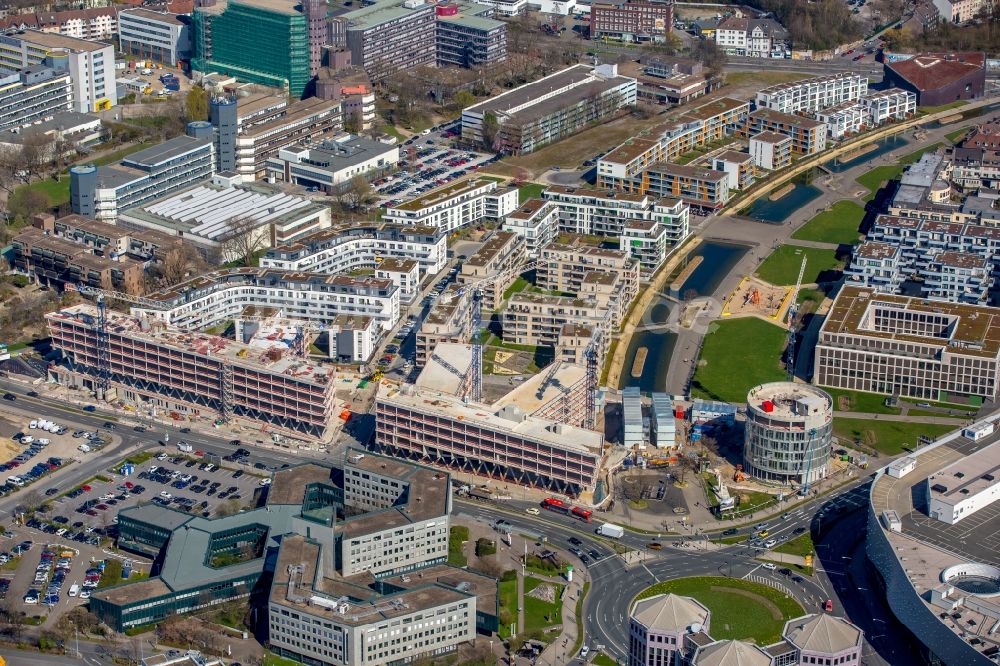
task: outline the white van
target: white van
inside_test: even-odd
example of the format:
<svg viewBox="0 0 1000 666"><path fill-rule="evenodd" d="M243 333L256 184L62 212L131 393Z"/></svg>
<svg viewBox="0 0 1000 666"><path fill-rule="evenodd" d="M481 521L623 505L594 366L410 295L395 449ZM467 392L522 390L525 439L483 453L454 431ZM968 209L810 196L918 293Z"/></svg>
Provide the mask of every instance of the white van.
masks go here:
<svg viewBox="0 0 1000 666"><path fill-rule="evenodd" d="M36 420L32 420L29 424L29 429L36 429L38 426L38 421Z"/></svg>
<svg viewBox="0 0 1000 666"><path fill-rule="evenodd" d="M82 452L87 453L91 451L91 447L86 444L82 444L78 446L78 450Z"/></svg>
<svg viewBox="0 0 1000 666"><path fill-rule="evenodd" d="M7 483L19 487L19 488L24 486L24 483L19 476L12 476L7 479Z"/></svg>
<svg viewBox="0 0 1000 666"><path fill-rule="evenodd" d="M75 597L79 594L80 590L80 586L75 583L69 588L68 595L71 597Z"/></svg>

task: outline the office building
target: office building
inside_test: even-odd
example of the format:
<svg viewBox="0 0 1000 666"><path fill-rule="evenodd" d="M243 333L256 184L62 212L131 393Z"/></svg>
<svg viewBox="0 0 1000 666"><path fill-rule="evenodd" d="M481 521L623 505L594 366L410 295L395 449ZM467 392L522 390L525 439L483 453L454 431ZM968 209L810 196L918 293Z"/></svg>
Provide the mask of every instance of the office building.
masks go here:
<svg viewBox="0 0 1000 666"><path fill-rule="evenodd" d="M448 233L484 219L503 219L518 207L518 189L511 187L500 187L495 180L473 178L454 182L418 195L410 200L386 207L382 218L393 223L436 227Z"/></svg>
<svg viewBox="0 0 1000 666"><path fill-rule="evenodd" d="M440 228L382 222L341 225L304 237L293 243L282 244L271 249L259 260L261 268L272 268L293 271L333 274L377 268L380 262L387 259L414 260L419 264L421 279L439 273L447 264L447 236Z"/></svg>
<svg viewBox="0 0 1000 666"><path fill-rule="evenodd" d="M124 9L119 15L118 35L121 51L131 56L173 66L177 65L179 61L188 62L192 55L190 19L176 14L154 11L144 8Z"/></svg>
<svg viewBox="0 0 1000 666"><path fill-rule="evenodd" d="M759 108L749 114L746 126L743 130L744 137L751 137L762 132L772 132L788 136L792 139L791 146L791 153L799 155L810 155L823 151L826 147L827 128L823 122L764 108Z"/></svg>
<svg viewBox="0 0 1000 666"><path fill-rule="evenodd" d="M792 114L803 112L808 113L815 113L827 108L847 102L857 102L868 90L868 77L852 73L839 73L834 75L815 77L793 82L773 85L757 92L755 102L756 108L765 108L783 113Z"/></svg>
<svg viewBox="0 0 1000 666"><path fill-rule="evenodd" d="M69 75L41 65L34 65L16 71L0 70L0 130L28 126L58 113L72 110L73 106L71 80Z"/></svg>
<svg viewBox="0 0 1000 666"><path fill-rule="evenodd" d="M977 99L985 94L985 57L983 53L947 53L918 55L908 59L892 62L887 59L883 64L883 77L887 85L909 91L916 95L916 103L920 106L938 106L961 100Z"/></svg>
<svg viewBox="0 0 1000 666"><path fill-rule="evenodd" d="M399 160L399 147L352 135L342 135L318 144L295 144L279 150L277 156L266 160L268 182L286 182L309 187L319 188L328 193L338 193L358 175L368 181L379 177L383 173L397 164Z"/></svg>
<svg viewBox="0 0 1000 666"><path fill-rule="evenodd" d="M482 146L484 142L484 122L487 117L495 119L497 128L492 147L507 154L527 154L545 145L558 141L582 130L591 123L603 120L615 115L624 108L636 104L636 79L618 75L616 65L574 65L536 81L524 85L463 110L462 115L462 139Z"/></svg>
<svg viewBox="0 0 1000 666"><path fill-rule="evenodd" d="M592 3L590 9L590 38L595 39L609 38L629 42L646 42L661 43L667 40L673 24L673 2L649 2L641 0L625 0L617 3Z"/></svg>
<svg viewBox="0 0 1000 666"><path fill-rule="evenodd" d="M200 184L141 206L120 210L116 224L126 229L152 229L180 237L199 251L214 265L245 259L242 255L247 249L262 251L280 244L292 242L329 227L331 223L331 212L328 206L312 202L305 198L289 195L274 187L263 183L237 185Z"/></svg>
<svg viewBox="0 0 1000 666"><path fill-rule="evenodd" d="M1000 483L995 475L1000 468L1000 444L995 442L927 477L926 484L927 512L930 517L947 524L953 525L969 517L1000 499ZM988 434L992 433L992 428L988 427L982 431ZM975 429L971 429L964 434L968 436Z"/></svg>
<svg viewBox="0 0 1000 666"><path fill-rule="evenodd" d="M500 401L493 405L469 403L454 395L408 385L401 387L380 386L376 398L376 447L387 453L498 480L544 488L573 496L594 491L603 459L603 436L599 433L530 414L540 407L536 389L529 392L515 392L529 409L519 407L516 400ZM546 388L544 400L562 393L557 387Z"/></svg>
<svg viewBox="0 0 1000 666"><path fill-rule="evenodd" d="M73 213L112 223L117 219L120 211L145 204L210 178L214 170L214 148L212 138L202 133L203 128L211 131L207 123L190 123L188 129L189 135L177 137L134 153L112 165L102 166L85 165L70 167L70 204Z"/></svg>
<svg viewBox="0 0 1000 666"><path fill-rule="evenodd" d="M311 77L318 71L320 50L326 35L312 29L313 22L325 20L326 5L309 0L301 4L292 0L225 0L215 3L198 5L193 14L193 33L194 55L192 69L205 73L214 72L233 76L242 81L287 89L292 97L302 98Z"/></svg>
<svg viewBox="0 0 1000 666"><path fill-rule="evenodd" d="M729 16L719 22L713 36L717 45L728 55L768 58L783 58L790 47L790 35L782 25L773 19L758 19Z"/></svg>
<svg viewBox="0 0 1000 666"><path fill-rule="evenodd" d="M11 127L0 130L0 147L17 150L29 144L36 149L39 161L46 163L55 161L60 158L76 159L78 152L85 152L101 142L106 133L99 117L89 114L84 114L73 111L58 111L46 116L44 120L37 119L29 125Z"/></svg>
<svg viewBox="0 0 1000 666"><path fill-rule="evenodd" d="M515 210L510 212L504 219L503 230L518 234L525 240L528 257L537 258L541 249L553 240L557 232L559 212L557 205L542 199L528 199Z"/></svg>
<svg viewBox="0 0 1000 666"><path fill-rule="evenodd" d="M775 382L754 387L748 394L743 459L745 473L764 481L801 486L813 483L827 476L831 448L833 424L833 401L828 393L810 386L788 382Z"/></svg>
<svg viewBox="0 0 1000 666"><path fill-rule="evenodd" d="M845 286L838 295L820 330L816 348L815 381L818 385L929 400L947 401L953 396L964 401L993 400L997 391L998 359L1000 355L1000 322L995 309L978 305L954 304L896 295L879 294L859 287Z"/></svg>
<svg viewBox="0 0 1000 666"><path fill-rule="evenodd" d="M399 320L399 290L390 280L368 277L356 277L262 268L237 268L219 270L147 295L143 306L133 308L133 312L175 328L190 330L200 330L239 317L248 307L280 309L288 319L326 325L341 314L373 317L384 332L391 330Z"/></svg>
<svg viewBox="0 0 1000 666"><path fill-rule="evenodd" d="M528 0L474 0L479 4L485 5L493 8L497 16L510 17L522 15L527 11Z"/></svg>
<svg viewBox="0 0 1000 666"><path fill-rule="evenodd" d="M791 148L792 140L790 136L769 131L765 131L749 136L749 151L754 161L755 166L761 173L785 168L791 164Z"/></svg>
<svg viewBox="0 0 1000 666"><path fill-rule="evenodd" d="M707 144L719 141L740 131L745 124L750 110L750 102L731 98L719 98L687 111L675 120L650 128L648 138L640 137L629 139L599 159L597 167L598 187L621 189L627 181L649 167L660 162L674 161L682 155Z"/></svg>
<svg viewBox="0 0 1000 666"><path fill-rule="evenodd" d="M463 3L441 3L435 8L436 20L436 29L435 40L437 66L479 67L503 61L507 55L507 24L493 18L494 10L490 7L479 4Z"/></svg>
<svg viewBox="0 0 1000 666"><path fill-rule="evenodd" d="M463 262L456 278L459 285L473 285L489 280L487 284L481 285L482 307L487 310L498 310L503 300L504 294L519 276L520 270L526 259L526 243L523 235L505 230L498 230L472 255Z"/></svg>
<svg viewBox="0 0 1000 666"><path fill-rule="evenodd" d="M348 49L351 56L351 63L364 69L373 83L378 83L398 72L421 65L433 65L437 62L436 45L436 5L418 0L379 0L373 4L349 11L331 19L331 41L335 47Z"/></svg>
<svg viewBox="0 0 1000 666"><path fill-rule="evenodd" d="M654 197L678 199L691 206L703 210L715 210L723 207L730 197L729 178L727 172L699 167L666 162L652 165L623 184L625 190L633 193L648 194Z"/></svg>
<svg viewBox="0 0 1000 666"><path fill-rule="evenodd" d="M145 402L164 410L195 414L205 410L218 412L223 418L237 417L298 437L321 440L328 436L335 401L334 372L293 354L291 337L279 337L269 328L245 343L202 333L185 332L159 325L149 318L108 312L107 343L110 386L130 402ZM65 361L52 371L63 384L96 389L101 346L96 325L97 309L87 303L45 315L53 346Z"/></svg>
<svg viewBox="0 0 1000 666"><path fill-rule="evenodd" d="M104 110L117 104L116 76L114 66L114 47L108 44L69 37L54 33L27 30L10 35L0 35L0 67L12 70L20 70L33 65L43 65L69 74L72 85L72 110L83 113Z"/></svg>
<svg viewBox="0 0 1000 666"><path fill-rule="evenodd" d="M711 612L695 599L670 593L652 596L635 602L630 612L629 625L629 666L653 666L657 664L682 664L687 661L686 656L697 648L699 638L710 635Z"/></svg>

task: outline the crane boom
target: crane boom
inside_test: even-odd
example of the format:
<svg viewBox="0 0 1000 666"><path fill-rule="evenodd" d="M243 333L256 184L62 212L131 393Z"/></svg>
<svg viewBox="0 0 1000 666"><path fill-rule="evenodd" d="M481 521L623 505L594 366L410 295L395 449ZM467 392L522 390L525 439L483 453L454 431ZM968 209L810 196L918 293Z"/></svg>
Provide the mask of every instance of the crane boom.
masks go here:
<svg viewBox="0 0 1000 666"><path fill-rule="evenodd" d="M803 253L800 269L794 286L789 298L790 302L788 313L788 326L789 328L786 359L788 380L793 381L795 373L795 319L798 307L797 299L806 268L807 262L807 255Z"/></svg>

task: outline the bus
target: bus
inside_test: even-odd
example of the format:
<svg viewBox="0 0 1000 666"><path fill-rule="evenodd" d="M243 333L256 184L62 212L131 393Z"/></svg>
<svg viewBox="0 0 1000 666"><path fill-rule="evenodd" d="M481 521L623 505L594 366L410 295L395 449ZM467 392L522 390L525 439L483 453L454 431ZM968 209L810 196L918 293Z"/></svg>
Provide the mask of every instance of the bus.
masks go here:
<svg viewBox="0 0 1000 666"><path fill-rule="evenodd" d="M569 514L572 508L571 506L556 498L550 498L543 499L542 503L542 507L548 510L564 514Z"/></svg>

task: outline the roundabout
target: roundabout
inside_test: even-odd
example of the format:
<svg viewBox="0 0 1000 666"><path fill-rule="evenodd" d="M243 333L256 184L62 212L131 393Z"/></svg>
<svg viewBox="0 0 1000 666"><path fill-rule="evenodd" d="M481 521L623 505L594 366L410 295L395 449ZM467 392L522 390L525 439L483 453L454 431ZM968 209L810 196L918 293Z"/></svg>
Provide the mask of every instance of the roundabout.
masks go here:
<svg viewBox="0 0 1000 666"><path fill-rule="evenodd" d="M713 638L744 640L766 645L780 640L783 627L787 621L805 614L803 607L792 597L777 589L751 581L720 576L696 576L669 580L652 585L638 594L632 602L657 595L670 593L695 599L711 612L711 634Z"/></svg>

